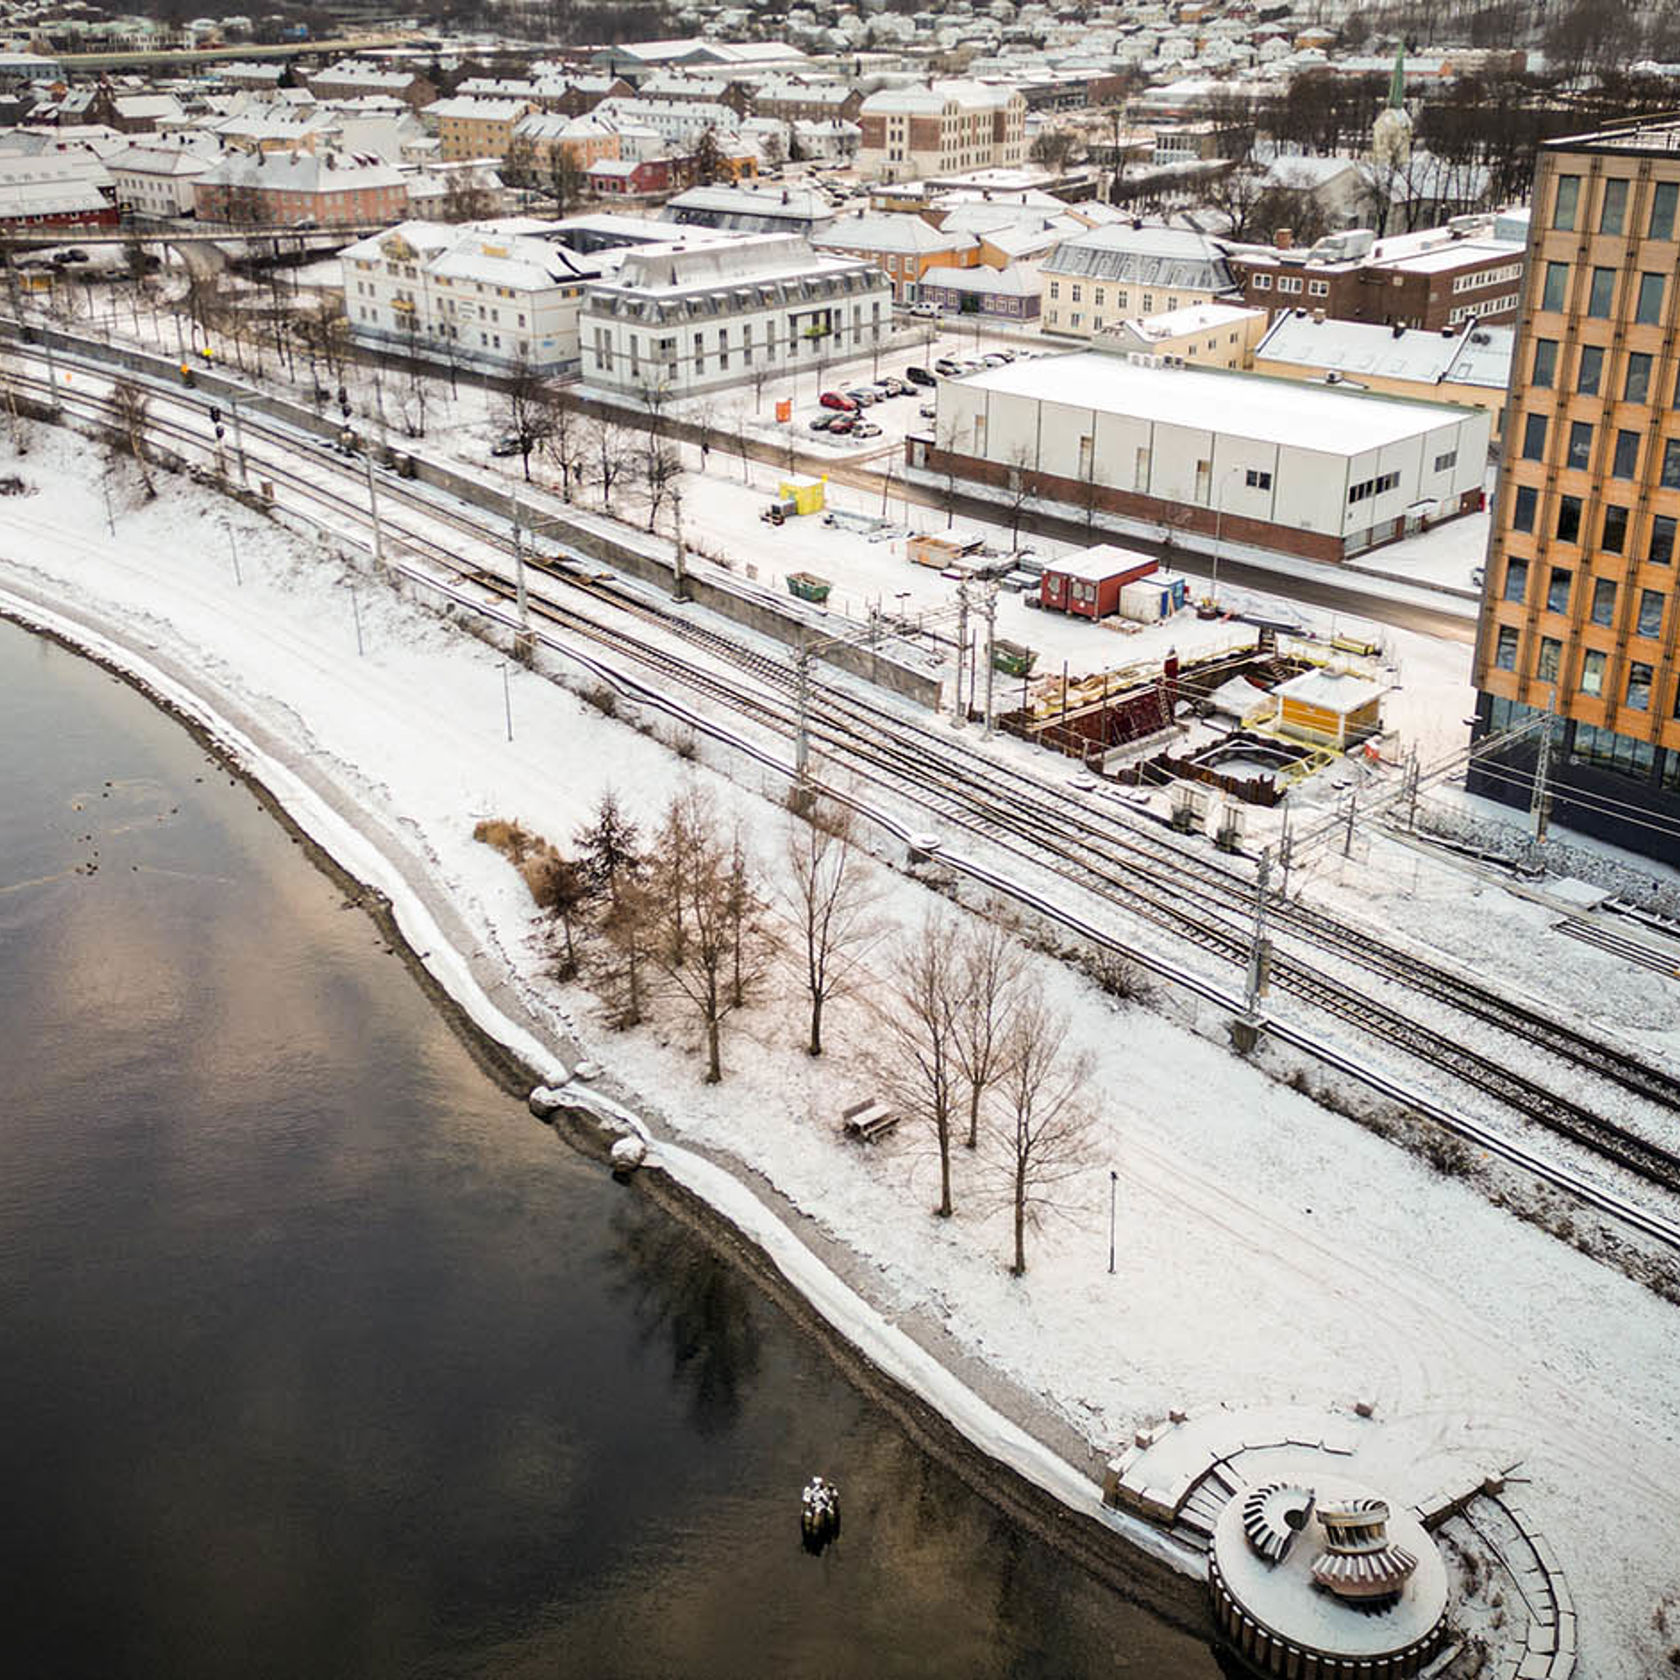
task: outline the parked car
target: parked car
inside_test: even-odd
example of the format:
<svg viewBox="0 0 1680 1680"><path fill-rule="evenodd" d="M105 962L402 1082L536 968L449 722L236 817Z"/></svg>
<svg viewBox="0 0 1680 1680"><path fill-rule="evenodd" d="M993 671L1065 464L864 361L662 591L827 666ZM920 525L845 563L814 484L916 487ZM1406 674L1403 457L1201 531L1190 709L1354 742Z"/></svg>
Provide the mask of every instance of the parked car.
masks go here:
<svg viewBox="0 0 1680 1680"><path fill-rule="evenodd" d="M980 358L982 365L989 368L997 368L1007 365L1013 358L1000 353L987 353Z"/></svg>
<svg viewBox="0 0 1680 1680"><path fill-rule="evenodd" d="M880 400L879 394L872 388L863 386L848 388L845 394L852 399L860 407L869 406Z"/></svg>
<svg viewBox="0 0 1680 1680"><path fill-rule="evenodd" d="M909 394L911 388L906 382L894 376L887 376L876 382L876 388L889 397L897 397Z"/></svg>
<svg viewBox="0 0 1680 1680"><path fill-rule="evenodd" d="M826 413L812 419L809 423L809 429L815 432L825 432L830 430L837 416L833 413Z"/></svg>
<svg viewBox="0 0 1680 1680"><path fill-rule="evenodd" d="M850 395L831 390L820 393L819 404L826 408L847 413L855 412L858 405Z"/></svg>
<svg viewBox="0 0 1680 1680"><path fill-rule="evenodd" d="M510 432L502 435L491 445L490 453L493 457L502 458L520 455L522 451L522 442L519 434Z"/></svg>
<svg viewBox="0 0 1680 1680"><path fill-rule="evenodd" d="M928 302L919 302L911 306L909 312L913 317L937 319L941 316L942 312L938 305Z"/></svg>
<svg viewBox="0 0 1680 1680"><path fill-rule="evenodd" d="M932 387L937 383L935 375L925 368L918 366L911 366L906 369L904 377L909 382L917 386Z"/></svg>
<svg viewBox="0 0 1680 1680"><path fill-rule="evenodd" d="M935 419L937 415L937 405L932 403L921 404L917 412L922 419Z"/></svg>
<svg viewBox="0 0 1680 1680"><path fill-rule="evenodd" d="M854 415L842 413L834 416L829 425L828 430L832 435L843 435L851 433L858 422Z"/></svg>
<svg viewBox="0 0 1680 1680"><path fill-rule="evenodd" d="M53 252L51 260L54 264L62 265L87 263L89 259L87 251L79 247L67 247Z"/></svg>
<svg viewBox="0 0 1680 1680"><path fill-rule="evenodd" d="M852 436L859 438L869 438L883 436L882 426L866 420L857 422L851 429Z"/></svg>
<svg viewBox="0 0 1680 1680"><path fill-rule="evenodd" d="M942 357L934 362L934 373L947 378L959 376L964 370L963 366L957 361L948 357Z"/></svg>

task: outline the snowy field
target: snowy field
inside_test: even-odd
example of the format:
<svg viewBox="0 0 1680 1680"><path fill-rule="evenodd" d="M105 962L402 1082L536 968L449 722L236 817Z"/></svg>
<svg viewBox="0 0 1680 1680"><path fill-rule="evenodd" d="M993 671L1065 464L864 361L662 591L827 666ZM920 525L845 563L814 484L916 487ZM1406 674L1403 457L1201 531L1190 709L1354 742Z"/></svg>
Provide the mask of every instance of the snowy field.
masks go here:
<svg viewBox="0 0 1680 1680"><path fill-rule="evenodd" d="M1060 966L1043 964L1045 986L1095 1060L1100 1146L1069 1213L1034 1240L1025 1279L1007 1275L1007 1219L984 1161L958 1151L955 1220L932 1220L933 1159L905 1130L866 1153L837 1136L840 1109L880 1088L879 1028L862 1001L836 1004L824 1060L801 1055L797 1011L767 1002L727 1026L723 1086L703 1088L692 1024L669 1008L634 1033L608 1033L587 993L556 987L524 886L499 856L471 839L479 817L513 817L564 846L607 786L647 824L688 774L698 774L747 825L761 862L775 866L787 817L753 785L734 786L528 672L512 676L513 741L506 739L501 655L360 580L365 656L357 657L345 569L266 522L172 481L150 507L123 473L111 479L118 536L110 538L81 441L42 433L20 469L36 493L0 503L0 584L109 634L176 676L362 830L346 849L376 845L467 948L427 952L448 983L472 968L545 1044L538 1062L592 1057L656 1137L680 1141L729 1173L716 1193L756 1222L778 1213L806 1252L804 1288L825 1290L818 1254L886 1318L857 1317L864 1342L903 1335L962 1370L971 1387L1085 1468L1168 1410L1301 1404L1344 1414L1355 1397L1373 1399L1383 1428L1370 1456L1404 1499L1511 1463L1568 1576L1581 1617L1582 1672L1607 1680L1648 1680L1661 1662L1651 1617L1676 1582L1669 1504L1680 1477L1676 1310L1190 1033L1171 1013L1114 1004ZM1462 919L1461 943L1512 937L1522 924L1507 895L1463 889L1425 913ZM931 897L899 872L877 870L883 919L914 927ZM1109 1171L1118 1173L1119 1266L1107 1274ZM888 957L880 948L865 991L885 995ZM925 1382L950 1407L959 1391L930 1371ZM237 534L243 584L229 565L228 527ZM1457 647L1440 680L1463 683Z"/></svg>

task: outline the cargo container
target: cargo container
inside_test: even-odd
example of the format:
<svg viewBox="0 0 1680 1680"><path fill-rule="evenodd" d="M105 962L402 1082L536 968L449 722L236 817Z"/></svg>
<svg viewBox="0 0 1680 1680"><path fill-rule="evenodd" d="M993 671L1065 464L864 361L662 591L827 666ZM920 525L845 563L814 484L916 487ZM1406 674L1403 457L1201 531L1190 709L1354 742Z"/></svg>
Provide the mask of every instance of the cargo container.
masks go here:
<svg viewBox="0 0 1680 1680"><path fill-rule="evenodd" d="M1106 543L1069 557L1047 563L1040 582L1040 603L1042 607L1096 619L1110 616L1118 610L1121 588L1156 571L1156 562L1153 557Z"/></svg>
<svg viewBox="0 0 1680 1680"><path fill-rule="evenodd" d="M808 572L794 572L787 574L785 582L791 595L816 604L826 603L832 587L830 580Z"/></svg>
<svg viewBox="0 0 1680 1680"><path fill-rule="evenodd" d="M1187 595L1185 580L1181 578L1169 579L1152 577L1123 585L1119 592L1118 611L1121 616L1131 620L1147 623L1166 619L1186 605Z"/></svg>

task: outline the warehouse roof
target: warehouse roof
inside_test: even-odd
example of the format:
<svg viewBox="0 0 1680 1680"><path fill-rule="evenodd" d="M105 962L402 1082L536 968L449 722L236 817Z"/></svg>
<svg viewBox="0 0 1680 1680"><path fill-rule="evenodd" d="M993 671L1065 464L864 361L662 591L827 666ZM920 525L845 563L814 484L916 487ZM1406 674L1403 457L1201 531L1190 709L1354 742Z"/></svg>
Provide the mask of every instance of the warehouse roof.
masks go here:
<svg viewBox="0 0 1680 1680"><path fill-rule="evenodd" d="M1141 366L1100 350L1021 361L960 379L955 384L1144 420L1294 446L1344 456L1383 446L1462 419L1475 410L1337 390L1251 374L1204 368L1173 368Z"/></svg>

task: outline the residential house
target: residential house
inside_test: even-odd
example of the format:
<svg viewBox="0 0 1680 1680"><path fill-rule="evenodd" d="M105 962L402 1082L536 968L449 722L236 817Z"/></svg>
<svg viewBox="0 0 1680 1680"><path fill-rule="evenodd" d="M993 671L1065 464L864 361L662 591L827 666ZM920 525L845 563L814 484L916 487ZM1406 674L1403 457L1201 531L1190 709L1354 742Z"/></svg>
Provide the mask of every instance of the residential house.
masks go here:
<svg viewBox="0 0 1680 1680"><path fill-rule="evenodd" d="M993 83L949 80L882 90L867 97L857 111L862 134L857 166L865 176L892 181L945 175L977 169L1017 167L1026 160L1025 99L1017 89Z"/></svg>
<svg viewBox="0 0 1680 1680"><path fill-rule="evenodd" d="M819 250L841 252L871 261L887 275L897 303L912 303L919 299L921 284L931 269L971 267L979 261L979 241L974 234L933 227L919 216L864 213L834 220L825 230L811 235L812 243Z"/></svg>
<svg viewBox="0 0 1680 1680"><path fill-rule="evenodd" d="M446 161L504 158L512 148L515 126L535 107L529 100L458 97L433 102L423 113L424 119L434 124L441 144L441 157Z"/></svg>

